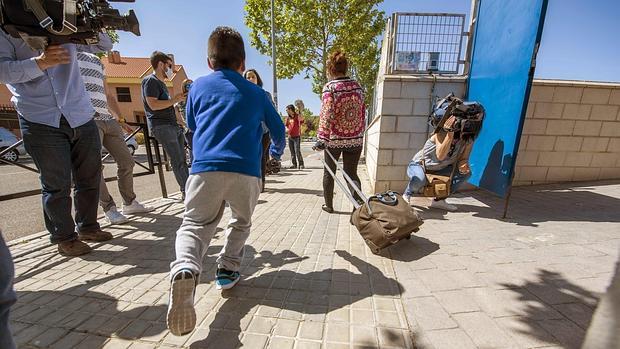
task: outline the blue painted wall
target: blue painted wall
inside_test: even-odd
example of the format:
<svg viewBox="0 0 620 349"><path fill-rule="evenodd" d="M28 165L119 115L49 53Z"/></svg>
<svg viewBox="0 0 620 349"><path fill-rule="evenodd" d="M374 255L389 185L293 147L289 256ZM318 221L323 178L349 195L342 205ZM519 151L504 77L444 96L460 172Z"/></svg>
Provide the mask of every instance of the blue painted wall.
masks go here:
<svg viewBox="0 0 620 349"><path fill-rule="evenodd" d="M472 172L470 183L502 196L506 195L511 183L534 71L531 64L541 37L548 0L480 0L472 54L472 62L468 87L468 100L480 102L485 108L486 114L482 130L475 142L470 161Z"/></svg>

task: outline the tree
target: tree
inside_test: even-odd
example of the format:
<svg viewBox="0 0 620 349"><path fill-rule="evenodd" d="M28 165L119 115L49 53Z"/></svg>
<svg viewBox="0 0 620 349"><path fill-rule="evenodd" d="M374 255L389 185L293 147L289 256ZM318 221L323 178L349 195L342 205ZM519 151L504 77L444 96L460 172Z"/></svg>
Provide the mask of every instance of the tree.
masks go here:
<svg viewBox="0 0 620 349"><path fill-rule="evenodd" d="M322 87L327 81L325 68L328 56L336 48L344 50L350 59L350 73L365 89L367 102L371 101L378 67L380 51L377 38L385 27L385 14L376 7L384 0L275 0L275 10L277 63L277 78L289 79L300 73L304 73L306 78L312 78L313 92L320 96ZM245 23L251 30L250 36L252 45L262 54L271 55L270 1L262 0L247 0L245 7Z"/></svg>

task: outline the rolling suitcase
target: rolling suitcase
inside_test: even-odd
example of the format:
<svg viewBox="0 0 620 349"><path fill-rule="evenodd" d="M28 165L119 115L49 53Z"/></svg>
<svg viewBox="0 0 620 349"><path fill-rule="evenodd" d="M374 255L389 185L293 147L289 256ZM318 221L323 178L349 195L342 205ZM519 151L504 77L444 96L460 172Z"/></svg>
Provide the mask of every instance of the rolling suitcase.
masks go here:
<svg viewBox="0 0 620 349"><path fill-rule="evenodd" d="M367 245L374 254L379 254L381 250L411 236L414 233L418 231L423 222L421 218L409 204L402 197L398 192L388 191L368 197L360 190L355 183L344 171L341 165L337 162L329 151L325 151L341 172L346 180L364 202L362 204L358 203L346 187L322 159L326 169L354 206L355 209L350 218L350 223L356 227Z"/></svg>

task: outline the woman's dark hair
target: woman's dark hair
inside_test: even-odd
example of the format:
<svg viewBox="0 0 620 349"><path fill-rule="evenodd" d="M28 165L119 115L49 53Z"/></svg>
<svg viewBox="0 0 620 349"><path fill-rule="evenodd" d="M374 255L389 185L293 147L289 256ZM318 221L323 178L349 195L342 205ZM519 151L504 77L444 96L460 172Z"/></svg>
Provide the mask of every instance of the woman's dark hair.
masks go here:
<svg viewBox="0 0 620 349"><path fill-rule="evenodd" d="M243 77L247 79L247 74L251 72L253 72L255 75L257 79L257 84L258 86L263 87L263 82L258 72L254 69L249 69L244 72Z"/></svg>
<svg viewBox="0 0 620 349"><path fill-rule="evenodd" d="M339 50L335 50L329 55L327 63L327 71L332 75L346 75L348 70L348 66L349 64L346 55L343 51Z"/></svg>
<svg viewBox="0 0 620 349"><path fill-rule="evenodd" d="M290 104L286 106L286 110L290 110L294 112L295 112L295 106L291 104Z"/></svg>
<svg viewBox="0 0 620 349"><path fill-rule="evenodd" d="M245 55L244 43L240 34L233 28L224 26L220 26L215 29L210 36L208 42L208 58L213 68L216 69L227 68L235 70L239 69L246 56Z"/></svg>
<svg viewBox="0 0 620 349"><path fill-rule="evenodd" d="M166 62L172 61L171 57L164 53L160 51L154 51L150 57L150 61L151 65L155 70L157 67L159 62L168 63Z"/></svg>

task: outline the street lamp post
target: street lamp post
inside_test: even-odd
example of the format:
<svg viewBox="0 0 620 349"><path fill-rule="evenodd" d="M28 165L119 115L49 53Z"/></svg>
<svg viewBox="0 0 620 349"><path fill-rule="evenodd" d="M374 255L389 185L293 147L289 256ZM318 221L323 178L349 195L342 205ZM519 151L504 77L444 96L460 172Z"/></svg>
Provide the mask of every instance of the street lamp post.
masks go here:
<svg viewBox="0 0 620 349"><path fill-rule="evenodd" d="M278 109L278 101L277 86L276 63L276 57L275 34L275 16L274 11L275 9L274 4L274 0L271 0L271 34L272 56L273 78L273 97L276 110Z"/></svg>

